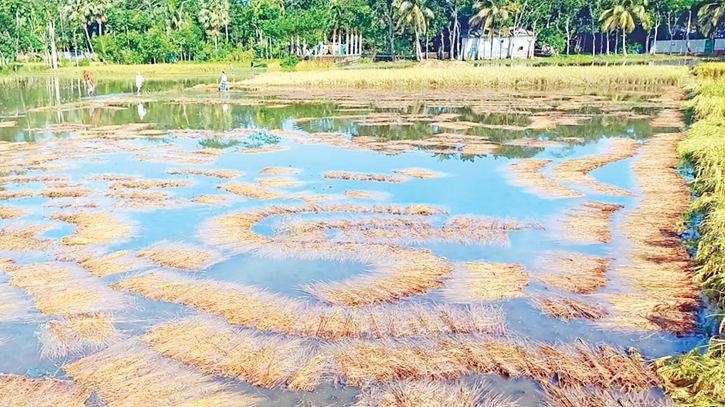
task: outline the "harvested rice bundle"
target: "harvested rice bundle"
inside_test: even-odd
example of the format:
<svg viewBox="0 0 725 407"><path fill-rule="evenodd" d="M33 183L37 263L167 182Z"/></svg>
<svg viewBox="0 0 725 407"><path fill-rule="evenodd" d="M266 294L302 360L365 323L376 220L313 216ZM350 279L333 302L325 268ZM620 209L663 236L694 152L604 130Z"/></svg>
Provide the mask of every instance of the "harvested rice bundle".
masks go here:
<svg viewBox="0 0 725 407"><path fill-rule="evenodd" d="M197 246L175 242L160 242L139 251L136 255L138 257L144 257L149 259L160 265L191 271L192 270L198 271L206 269L212 264L219 261L218 256L212 257L212 253L195 249Z"/></svg>
<svg viewBox="0 0 725 407"><path fill-rule="evenodd" d="M300 192L289 194L284 196L284 199L290 200L294 200L298 199L308 203L312 203L326 201L333 199L335 199L335 195L312 195L307 191Z"/></svg>
<svg viewBox="0 0 725 407"><path fill-rule="evenodd" d="M110 197L122 199L135 200L140 200L153 201L162 200L169 196L167 193L154 191L140 191L118 190L108 190L105 195Z"/></svg>
<svg viewBox="0 0 725 407"><path fill-rule="evenodd" d="M395 302L410 296L423 294L435 288L439 288L445 285L442 280L449 278L447 274L453 269L452 265L446 261L433 255L430 251L422 249L414 250L404 250L401 246L381 245L372 249L379 253L379 259L374 266L374 271L370 274L352 278L345 281L330 283L319 283L307 286L305 290L327 303L356 307L365 306L385 302ZM371 249L369 244L356 245L352 243L343 243L344 247L333 247L332 250L344 250L355 251ZM316 247L301 243L299 248L304 251L312 249L317 251Z"/></svg>
<svg viewBox="0 0 725 407"><path fill-rule="evenodd" d="M480 142L478 143L469 143L460 148L457 152L463 155L480 155L484 156L492 153L499 145L494 143L484 142Z"/></svg>
<svg viewBox="0 0 725 407"><path fill-rule="evenodd" d="M21 251L46 250L56 244L55 240L47 239L41 239L37 236L54 227L47 225L17 225L5 225L0 231L0 250Z"/></svg>
<svg viewBox="0 0 725 407"><path fill-rule="evenodd" d="M167 173L172 174L189 174L204 175L213 177L224 178L234 178L242 175L243 173L239 171L231 170L208 170L189 168L185 168L181 169L170 169L166 170Z"/></svg>
<svg viewBox="0 0 725 407"><path fill-rule="evenodd" d="M268 167L259 171L260 174L275 174L277 175L281 174L296 173L300 172L300 170L296 168L284 167Z"/></svg>
<svg viewBox="0 0 725 407"><path fill-rule="evenodd" d="M141 179L143 180L121 181L111 184L110 188L113 189L127 188L136 189L164 188L169 187L184 187L192 185L191 181L185 180L174 180L152 179Z"/></svg>
<svg viewBox="0 0 725 407"><path fill-rule="evenodd" d="M83 177L86 179L90 180L113 181L131 181L139 178L139 176L129 175L124 175L104 173L105 174L95 174Z"/></svg>
<svg viewBox="0 0 725 407"><path fill-rule="evenodd" d="M587 174L591 171L607 164L634 156L640 146L639 142L633 139L623 138L614 138L610 140L607 152L603 154L586 156L581 158L563 161L559 163L553 168L555 178L560 182L565 182L585 184L591 189L601 193L617 195L633 195L631 192L614 186L602 183Z"/></svg>
<svg viewBox="0 0 725 407"><path fill-rule="evenodd" d="M205 159L190 157L162 156L164 155L153 156L149 155L135 155L130 157L141 161L157 161L172 162L180 164L204 164L211 163L212 161Z"/></svg>
<svg viewBox="0 0 725 407"><path fill-rule="evenodd" d="M30 212L30 209L26 208L20 208L14 207L7 205L0 205L0 219L8 219L21 217Z"/></svg>
<svg viewBox="0 0 725 407"><path fill-rule="evenodd" d="M100 277L142 268L142 265L135 261L128 250L121 250L102 256L83 260L78 262L82 267L86 269L92 274Z"/></svg>
<svg viewBox="0 0 725 407"><path fill-rule="evenodd" d="M125 303L123 296L108 288L103 282L68 264L54 263L33 263L33 264L9 267L7 272L11 277L9 284L13 286L25 288L26 292L32 296L38 310L47 315L67 315L83 313L92 313L113 311L123 307Z"/></svg>
<svg viewBox="0 0 725 407"><path fill-rule="evenodd" d="M544 256L537 259L537 267L544 270L559 271L590 275L604 275L609 269L612 258L589 254L587 253L560 251L551 251Z"/></svg>
<svg viewBox="0 0 725 407"><path fill-rule="evenodd" d="M0 405L8 406L79 407L84 407L91 395L90 391L82 385L71 381L64 381L48 378L33 378L16 375L0 375Z"/></svg>
<svg viewBox="0 0 725 407"><path fill-rule="evenodd" d="M627 356L607 346L593 347L580 340L570 344L553 346L541 343L517 343L477 336L412 340L349 341L330 344L334 370L346 384L361 386L377 381L382 382L393 380L454 379L474 372L503 375L507 377L526 377L537 380L556 378L562 386L608 385L622 388L626 391L661 386L663 381L643 360L635 351Z"/></svg>
<svg viewBox="0 0 725 407"><path fill-rule="evenodd" d="M566 212L566 218L561 221L561 225L566 239L589 241L603 243L608 243L612 240L610 223L614 212L623 208L623 205L606 203L594 201L589 201L582 203L580 208L572 209Z"/></svg>
<svg viewBox="0 0 725 407"><path fill-rule="evenodd" d="M662 109L657 115L657 116L650 121L650 127L665 127L682 129L685 125L684 118L684 114L682 109Z"/></svg>
<svg viewBox="0 0 725 407"><path fill-rule="evenodd" d="M40 182L57 181L68 181L70 176L63 174L57 175L20 175L4 176L0 177L0 183L6 183L10 182L15 183Z"/></svg>
<svg viewBox="0 0 725 407"><path fill-rule="evenodd" d="M233 181L216 187L222 189L223 189L235 194L249 197L261 200L267 200L277 198L281 196L282 192L259 187L255 185L246 183L238 183Z"/></svg>
<svg viewBox="0 0 725 407"><path fill-rule="evenodd" d="M596 319L600 319L608 314L604 308L596 304L581 301L568 297L559 296L555 297L540 295L533 296L536 305L547 314L553 317L571 320L579 318Z"/></svg>
<svg viewBox="0 0 725 407"><path fill-rule="evenodd" d="M517 407L517 403L499 395L493 394L490 389L481 383L471 386L461 381L456 382L427 380L413 381L394 380L388 383L364 387L353 407Z"/></svg>
<svg viewBox="0 0 725 407"><path fill-rule="evenodd" d="M249 407L257 405L260 400L256 396L231 391L228 387L215 381L211 377L204 375L180 362L165 357L153 351L146 345L134 339L111 346L107 349L73 363L63 366L67 373L77 381L96 391L100 398L107 404L120 407L128 407L145 406L150 407L187 406L224 407L228 406Z"/></svg>
<svg viewBox="0 0 725 407"><path fill-rule="evenodd" d="M354 190L347 190L342 193L346 196L356 197L361 198L372 198L379 194L380 193L374 191Z"/></svg>
<svg viewBox="0 0 725 407"><path fill-rule="evenodd" d="M62 188L50 188L38 191L36 195L48 198L72 197L74 198L85 197L94 194L96 190L84 188Z"/></svg>
<svg viewBox="0 0 725 407"><path fill-rule="evenodd" d="M376 243L391 242L417 242L439 240L466 243L491 244L501 244L506 245L509 241L508 232L540 227L538 224L494 219L476 218L465 216L450 217L442 226L435 225L427 220L400 218L376 217L366 217L359 220L339 219L320 222L314 222L308 221L301 225L307 232L318 232L310 234L310 238L319 238L322 230L339 229L346 238L353 240L375 241ZM406 208L406 214L430 216L439 213L437 208L430 207L426 205L412 205ZM282 229L277 234L285 234L288 230ZM282 228L288 227L288 224L282 224Z"/></svg>
<svg viewBox="0 0 725 407"><path fill-rule="evenodd" d="M542 386L546 394L545 405L551 407L673 407L674 405L670 399L656 396L653 392L646 390L634 392L624 392L619 389L605 389L595 386L580 387L564 386L557 386L543 381Z"/></svg>
<svg viewBox="0 0 725 407"><path fill-rule="evenodd" d="M583 194L560 184L555 180L546 177L541 171L552 160L536 159L520 159L517 163L510 164L508 168L512 171L514 178L514 183L532 187L532 191L539 193L547 197L556 198L572 198L585 196Z"/></svg>
<svg viewBox="0 0 725 407"><path fill-rule="evenodd" d="M100 202L96 200L86 201L81 201L77 199L72 200L57 200L49 202L43 205L45 207L70 208L96 208L100 206Z"/></svg>
<svg viewBox="0 0 725 407"><path fill-rule="evenodd" d="M408 176L418 178L432 178L439 177L443 176L443 174L428 170L424 169L416 168L409 168L405 169L401 169L393 170L393 172L402 174Z"/></svg>
<svg viewBox="0 0 725 407"><path fill-rule="evenodd" d="M529 284L528 274L522 264L516 264L481 262L470 262L457 265L452 279L443 291L443 296L451 302L467 302L473 300L525 297L521 290Z"/></svg>
<svg viewBox="0 0 725 407"><path fill-rule="evenodd" d="M43 327L39 335L42 345L42 356L53 358L58 357L65 357L69 354L74 355L80 355L88 350L97 351L105 347L119 335L114 326L114 320L104 313L86 314L67 315L59 319L51 321Z"/></svg>
<svg viewBox="0 0 725 407"><path fill-rule="evenodd" d="M241 153L259 153L270 152L287 149L289 147L277 145L270 145L268 146L252 147L248 147L240 149L234 150L234 152Z"/></svg>
<svg viewBox="0 0 725 407"><path fill-rule="evenodd" d="M228 199L228 195L219 195L203 194L191 200L193 202L198 203L215 205L220 203Z"/></svg>
<svg viewBox="0 0 725 407"><path fill-rule="evenodd" d="M289 339L280 335L267 335L234 328L225 322L207 317L193 317L174 321L165 324L149 332L142 337L154 350L164 355L196 366L206 373L231 376L258 386L270 388L287 386L293 390L313 390L321 381L321 377L324 372L324 363L317 363L317 369L312 368L309 362L315 360L312 341L299 339Z"/></svg>
<svg viewBox="0 0 725 407"><path fill-rule="evenodd" d="M551 253L547 256L538 260L539 266L541 269L557 272L536 275L537 280L554 287L582 294L590 294L597 289L606 285L607 279L605 273L608 271L611 258L582 253L556 251Z"/></svg>
<svg viewBox="0 0 725 407"><path fill-rule="evenodd" d="M67 236L62 239L62 243L69 246L102 243L108 242L121 237L130 232L131 225L117 221L114 217L104 212L79 211L70 213L58 212L49 215L49 219L55 219L74 224L78 227L71 236Z"/></svg>
<svg viewBox="0 0 725 407"><path fill-rule="evenodd" d="M181 198L177 198L167 197L169 198L155 199L136 199L124 200L114 203L111 207L120 207L137 209L158 208L165 208L173 206L186 204L188 200Z"/></svg>
<svg viewBox="0 0 725 407"><path fill-rule="evenodd" d="M352 180L371 181L390 182L397 183L404 182L408 179L403 176L394 176L382 174L368 174L362 173L340 172L329 171L323 174L324 178L337 179Z"/></svg>
<svg viewBox="0 0 725 407"><path fill-rule="evenodd" d="M258 178L254 180L262 186L283 187L293 187L299 185L300 183L292 178L286 177L271 177L267 178Z"/></svg>
<svg viewBox="0 0 725 407"><path fill-rule="evenodd" d="M0 200L16 199L18 198L34 196L36 195L36 191L27 189L21 189L23 190L0 191Z"/></svg>
<svg viewBox="0 0 725 407"><path fill-rule="evenodd" d="M314 306L302 301L267 293L261 289L229 283L195 279L175 273L158 271L130 278L111 284L114 289L125 289L152 299L181 303L226 318L229 322L280 333L328 339L397 337L402 336L439 335L454 333L483 333L500 334L503 330L503 317L501 311L484 307L459 308L426 306L414 304L396 305L383 305L361 308L354 308L320 305Z"/></svg>
<svg viewBox="0 0 725 407"><path fill-rule="evenodd" d="M212 219L209 233L204 235L211 236L210 240L214 243L233 243L241 245L261 245L273 242L274 239L260 235L250 230L253 225L272 216L306 213L322 213L326 212L337 213L381 213L393 215L421 215L442 214L446 213L444 209L432 207L427 205L411 205L407 207L395 206L383 206L377 205L369 206L350 204L321 205L315 204L307 204L298 206L294 205L283 206L279 205L243 212L226 215L220 218Z"/></svg>

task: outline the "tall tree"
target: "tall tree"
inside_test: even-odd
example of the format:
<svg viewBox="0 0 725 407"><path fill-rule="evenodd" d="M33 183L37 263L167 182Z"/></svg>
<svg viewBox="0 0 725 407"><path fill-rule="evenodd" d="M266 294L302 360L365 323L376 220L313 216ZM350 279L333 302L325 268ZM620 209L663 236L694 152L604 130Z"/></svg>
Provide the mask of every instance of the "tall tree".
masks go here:
<svg viewBox="0 0 725 407"><path fill-rule="evenodd" d="M201 0L201 8L199 12L199 21L207 31L210 34L214 37L215 46L215 50L218 54L218 39L222 27L226 27L230 23L229 10L230 9L228 0Z"/></svg>
<svg viewBox="0 0 725 407"><path fill-rule="evenodd" d="M434 18L434 14L432 10L428 8L424 0L406 0L398 4L396 23L399 30L409 26L413 30L415 37L416 57L418 61L422 61L422 50L420 42L420 35L428 32L428 19Z"/></svg>
<svg viewBox="0 0 725 407"><path fill-rule="evenodd" d="M718 32L718 28L725 13L725 0L724 0L719 3L710 3L701 7L698 12L698 18L702 33L706 36L716 36Z"/></svg>
<svg viewBox="0 0 725 407"><path fill-rule="evenodd" d="M107 11L111 6L111 0L90 0L90 12L93 18L98 26L98 34L103 35L102 29L103 23L107 22L108 17L107 15Z"/></svg>
<svg viewBox="0 0 725 407"><path fill-rule="evenodd" d="M90 0L69 0L63 9L63 13L66 19L72 24L80 25L83 29L85 34L87 43L90 51L93 52L93 47L88 30L89 17L92 16L92 5Z"/></svg>
<svg viewBox="0 0 725 407"><path fill-rule="evenodd" d="M500 32L505 22L509 19L510 11L516 6L507 0L486 0L484 1L477 1L473 6L475 13L469 21L472 26L477 27L484 33L487 32L491 43L490 54L491 59L493 59L493 38L494 32Z"/></svg>
<svg viewBox="0 0 725 407"><path fill-rule="evenodd" d="M601 15L599 19L602 24L602 29L608 31L613 31L618 29L622 29L623 52L625 56L627 55L626 46L626 34L633 31L636 27L638 21L642 21L645 17L646 10L645 7L648 3L647 0L617 0L619 1L613 8L605 10Z"/></svg>

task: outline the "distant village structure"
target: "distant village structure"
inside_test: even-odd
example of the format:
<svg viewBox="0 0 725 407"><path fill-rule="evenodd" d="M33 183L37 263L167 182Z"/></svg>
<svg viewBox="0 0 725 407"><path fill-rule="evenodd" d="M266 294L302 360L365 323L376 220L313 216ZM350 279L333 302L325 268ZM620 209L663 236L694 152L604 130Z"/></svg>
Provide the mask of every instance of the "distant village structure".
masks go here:
<svg viewBox="0 0 725 407"><path fill-rule="evenodd" d="M471 35L462 38L463 56L465 60L508 59L526 59L534 57L535 43L535 38L532 32L521 29L511 31L510 36L506 37L494 36L491 38L485 35L481 36Z"/></svg>

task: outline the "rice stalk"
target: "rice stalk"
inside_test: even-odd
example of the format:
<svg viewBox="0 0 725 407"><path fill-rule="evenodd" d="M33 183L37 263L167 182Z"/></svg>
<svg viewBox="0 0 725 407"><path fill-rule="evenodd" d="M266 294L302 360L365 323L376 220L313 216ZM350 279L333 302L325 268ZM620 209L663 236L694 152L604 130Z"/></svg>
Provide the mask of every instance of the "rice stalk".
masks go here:
<svg viewBox="0 0 725 407"><path fill-rule="evenodd" d="M160 355L134 339L119 343L105 350L64 366L65 371L78 382L83 384L94 390L105 403L121 407L146 406L150 407L175 406L201 406L214 407L230 406L249 407L259 404L259 397L232 391L229 387L218 382L181 363Z"/></svg>
<svg viewBox="0 0 725 407"><path fill-rule="evenodd" d="M284 334L329 339L362 338L376 338L482 332L487 333L500 333L502 329L502 316L500 311L484 307L471 307L465 308L424 305L409 303L398 305L383 304L365 308L353 308L330 305L314 305L304 301L265 292L259 288L215 281L195 279L166 271L159 271L121 280L111 285L115 289L122 289L140 294L150 299L181 303L224 318L231 323Z"/></svg>
<svg viewBox="0 0 725 407"><path fill-rule="evenodd" d="M396 183L404 182L408 179L403 176L399 176L380 174L369 174L361 173L341 172L329 171L323 174L324 178L335 179L351 180L370 181L389 182Z"/></svg>
<svg viewBox="0 0 725 407"><path fill-rule="evenodd" d="M109 242L124 236L130 232L131 228L129 224L120 222L110 215L104 212L79 211L70 213L57 212L47 216L51 219L55 219L76 225L77 228L72 235L62 238L61 242L66 246L93 244Z"/></svg>
<svg viewBox="0 0 725 407"><path fill-rule="evenodd" d="M91 396L91 392L81 384L49 378L33 378L16 375L0 375L0 404L7 406L43 406L66 407L84 407Z"/></svg>

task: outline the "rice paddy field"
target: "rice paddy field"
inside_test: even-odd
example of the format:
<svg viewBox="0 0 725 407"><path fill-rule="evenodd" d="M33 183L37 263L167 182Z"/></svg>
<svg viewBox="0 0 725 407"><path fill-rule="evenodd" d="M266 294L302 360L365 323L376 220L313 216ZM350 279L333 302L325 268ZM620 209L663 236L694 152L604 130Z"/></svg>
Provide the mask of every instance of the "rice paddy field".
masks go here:
<svg viewBox="0 0 725 407"><path fill-rule="evenodd" d="M0 405L77 406L673 406L654 360L706 344L711 324L690 270L690 254L680 238L688 230L681 217L692 201L676 148L683 137L684 67L656 70L651 81L628 72L608 72L598 89L593 81L565 82L562 74L527 69L500 80L453 78L446 84L406 93L389 89L396 72L376 91L370 79L345 82L344 74L285 78L283 86L271 85L283 72L246 80L221 97L203 78L187 81L149 80L147 92L136 97L125 81L103 80L95 98L86 98L80 80L51 78L10 79L0 85ZM437 73L415 73L421 81L437 81Z"/></svg>

